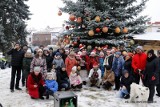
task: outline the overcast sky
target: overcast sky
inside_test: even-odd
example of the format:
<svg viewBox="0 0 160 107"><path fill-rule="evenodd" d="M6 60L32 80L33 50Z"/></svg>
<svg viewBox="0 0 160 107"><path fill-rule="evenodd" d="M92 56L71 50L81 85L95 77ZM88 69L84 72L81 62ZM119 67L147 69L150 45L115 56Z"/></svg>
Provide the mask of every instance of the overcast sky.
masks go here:
<svg viewBox="0 0 160 107"><path fill-rule="evenodd" d="M58 27L62 26L63 22L68 19L68 16L65 14L64 14L61 16L59 16L57 15L58 11L58 7L62 7L64 5L61 0L30 0L26 3L30 6L30 12L34 15L30 16L31 20L27 21L28 27L29 28L33 28L37 29L46 28L46 26L54 27ZM150 17L152 22L156 21L160 21L160 12L157 10L160 10L160 0L149 0L146 5L146 9L141 13ZM137 0L139 1L141 0Z"/></svg>

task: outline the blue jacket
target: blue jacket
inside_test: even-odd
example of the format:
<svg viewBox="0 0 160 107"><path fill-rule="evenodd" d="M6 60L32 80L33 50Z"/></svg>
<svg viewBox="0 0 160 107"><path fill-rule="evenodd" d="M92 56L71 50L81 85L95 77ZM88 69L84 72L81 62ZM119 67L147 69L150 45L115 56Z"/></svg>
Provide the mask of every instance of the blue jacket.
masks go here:
<svg viewBox="0 0 160 107"><path fill-rule="evenodd" d="M58 90L58 83L54 80L45 80L46 87L54 93L55 92Z"/></svg>
<svg viewBox="0 0 160 107"><path fill-rule="evenodd" d="M104 58L99 57L100 68L102 72L102 76L103 76L105 69L104 64L103 66L104 60Z"/></svg>
<svg viewBox="0 0 160 107"><path fill-rule="evenodd" d="M121 56L118 58L114 57L113 59L112 68L113 72L114 70L115 76L121 76L122 74L123 69L124 71L124 60L122 56Z"/></svg>

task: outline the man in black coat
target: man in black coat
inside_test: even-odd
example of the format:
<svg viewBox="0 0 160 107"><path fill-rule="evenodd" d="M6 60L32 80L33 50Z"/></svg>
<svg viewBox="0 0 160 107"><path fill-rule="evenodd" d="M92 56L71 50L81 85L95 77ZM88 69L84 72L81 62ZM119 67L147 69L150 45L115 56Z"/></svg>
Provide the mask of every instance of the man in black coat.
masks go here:
<svg viewBox="0 0 160 107"><path fill-rule="evenodd" d="M19 43L16 43L14 48L10 50L10 51L6 54L11 55L12 59L11 57L11 63L12 67L11 76L10 88L11 92L14 92L14 86L15 84L15 89L19 90L23 90L20 88L19 87L19 83L21 76L22 63L23 61L24 55L24 51L21 50L20 45ZM15 82L15 74L17 76L16 81L16 85Z"/></svg>
<svg viewBox="0 0 160 107"><path fill-rule="evenodd" d="M160 50L158 50L157 53L157 57L156 61L157 59L157 63L159 66L159 73L158 71L159 82L156 87L157 94L156 94L159 98L160 96Z"/></svg>

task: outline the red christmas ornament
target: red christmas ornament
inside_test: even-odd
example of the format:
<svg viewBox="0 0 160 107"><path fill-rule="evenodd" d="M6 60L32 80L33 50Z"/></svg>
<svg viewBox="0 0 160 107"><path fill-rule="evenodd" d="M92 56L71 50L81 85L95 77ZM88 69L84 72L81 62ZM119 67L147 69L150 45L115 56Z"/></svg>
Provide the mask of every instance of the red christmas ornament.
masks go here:
<svg viewBox="0 0 160 107"><path fill-rule="evenodd" d="M69 30L69 26L66 26L66 30Z"/></svg>
<svg viewBox="0 0 160 107"><path fill-rule="evenodd" d="M72 43L75 45L79 44L75 41Z"/></svg>
<svg viewBox="0 0 160 107"><path fill-rule="evenodd" d="M100 32L100 28L96 28L96 32L99 33Z"/></svg>
<svg viewBox="0 0 160 107"><path fill-rule="evenodd" d="M74 15L70 15L69 19L71 20L69 21L74 21L75 20L75 16Z"/></svg>

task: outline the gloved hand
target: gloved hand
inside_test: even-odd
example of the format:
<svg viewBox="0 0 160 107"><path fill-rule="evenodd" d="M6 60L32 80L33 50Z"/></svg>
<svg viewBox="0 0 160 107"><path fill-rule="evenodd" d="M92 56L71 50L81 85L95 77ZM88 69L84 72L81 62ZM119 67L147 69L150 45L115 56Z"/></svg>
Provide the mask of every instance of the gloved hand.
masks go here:
<svg viewBox="0 0 160 107"><path fill-rule="evenodd" d="M155 76L152 76L151 80L152 79L153 82L156 78L155 77Z"/></svg>

